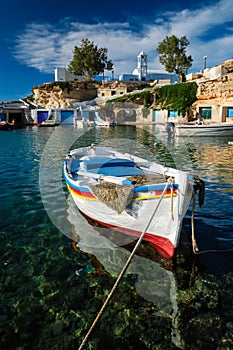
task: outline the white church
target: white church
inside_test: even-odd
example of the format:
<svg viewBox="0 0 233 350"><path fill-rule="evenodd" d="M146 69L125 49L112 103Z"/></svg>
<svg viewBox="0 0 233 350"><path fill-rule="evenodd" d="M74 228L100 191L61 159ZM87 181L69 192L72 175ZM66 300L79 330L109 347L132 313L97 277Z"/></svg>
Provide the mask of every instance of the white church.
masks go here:
<svg viewBox="0 0 233 350"><path fill-rule="evenodd" d="M137 68L134 69L132 73L124 73L119 76L119 80L122 81L155 81L155 80L162 83L163 82L170 83L170 84L174 83L177 79L176 75L173 73L169 73L165 71L161 70L154 70L148 69L147 58L147 56L144 51L141 51L137 57Z"/></svg>
<svg viewBox="0 0 233 350"><path fill-rule="evenodd" d="M165 71L161 70L154 70L148 69L147 56L144 51L141 51L137 57L137 68L134 69L132 73L122 73L118 79L109 78L108 80L131 81L157 81L158 84L172 84L176 82L178 77L173 73L169 73ZM55 81L82 81L85 79L81 76L77 76L67 71L66 68L58 67L60 68L55 68ZM101 80L103 76L98 76L100 77L96 77L97 80Z"/></svg>

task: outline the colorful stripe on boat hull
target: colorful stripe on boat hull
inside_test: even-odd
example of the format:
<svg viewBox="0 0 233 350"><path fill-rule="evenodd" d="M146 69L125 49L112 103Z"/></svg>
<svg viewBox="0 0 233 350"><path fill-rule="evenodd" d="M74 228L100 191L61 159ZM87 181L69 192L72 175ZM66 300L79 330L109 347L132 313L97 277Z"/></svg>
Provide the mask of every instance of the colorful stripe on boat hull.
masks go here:
<svg viewBox="0 0 233 350"><path fill-rule="evenodd" d="M69 190L71 193L79 198L89 200L99 201L98 200L87 188L82 187L78 188L80 189L72 187L71 185L67 184L67 186ZM160 198L162 194L163 191L161 190L158 190L154 191L150 191L150 194L148 195L140 193L137 194L137 197L133 198L133 200L143 200ZM164 197L165 198L171 197L171 191L172 190L168 189L165 194ZM173 192L173 197L176 197L177 195L177 189L174 189Z"/></svg>

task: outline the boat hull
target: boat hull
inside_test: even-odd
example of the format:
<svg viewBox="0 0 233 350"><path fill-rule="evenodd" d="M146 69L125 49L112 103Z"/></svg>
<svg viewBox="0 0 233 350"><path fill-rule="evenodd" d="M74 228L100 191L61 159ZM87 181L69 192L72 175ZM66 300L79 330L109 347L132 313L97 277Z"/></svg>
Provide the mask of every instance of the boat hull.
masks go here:
<svg viewBox="0 0 233 350"><path fill-rule="evenodd" d="M158 253L168 259L173 257L175 252L175 248L176 248L171 241L167 238L160 236L158 236L154 233L146 233L144 237L144 240L150 242L156 249ZM97 219L92 217L85 213L80 210L81 213L90 219L101 225L111 229L116 230L130 236L134 239L135 239L139 238L142 233L142 231L135 230L130 228L120 226L113 223L108 223L105 221L100 221Z"/></svg>

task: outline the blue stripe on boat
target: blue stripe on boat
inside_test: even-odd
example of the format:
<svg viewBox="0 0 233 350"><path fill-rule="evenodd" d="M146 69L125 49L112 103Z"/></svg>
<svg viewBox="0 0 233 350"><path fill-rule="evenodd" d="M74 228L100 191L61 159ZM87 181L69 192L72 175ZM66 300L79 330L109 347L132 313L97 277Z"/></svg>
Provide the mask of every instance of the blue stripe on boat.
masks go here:
<svg viewBox="0 0 233 350"><path fill-rule="evenodd" d="M83 192L89 192L91 191L87 188L89 187L81 187L76 185L73 181L71 182L68 176L65 173L65 180L68 185L76 190Z"/></svg>
<svg viewBox="0 0 233 350"><path fill-rule="evenodd" d="M163 184L155 184L139 186L134 188L134 192L144 192L156 190L158 191L162 191L164 189L165 183ZM174 184L173 187L175 189L179 188L178 187L178 184ZM172 186L168 185L168 189L171 189L171 187Z"/></svg>

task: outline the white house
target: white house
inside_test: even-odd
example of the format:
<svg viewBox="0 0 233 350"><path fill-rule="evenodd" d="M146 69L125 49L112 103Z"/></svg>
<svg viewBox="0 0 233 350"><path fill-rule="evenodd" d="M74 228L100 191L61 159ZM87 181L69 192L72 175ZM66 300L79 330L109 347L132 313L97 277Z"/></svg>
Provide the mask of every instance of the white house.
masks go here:
<svg viewBox="0 0 233 350"><path fill-rule="evenodd" d="M72 81L83 81L86 80L82 77L84 76L78 76L74 74L67 71L66 68L62 67L58 67L60 68L55 68L55 80L56 82L60 82L65 81L63 82Z"/></svg>

